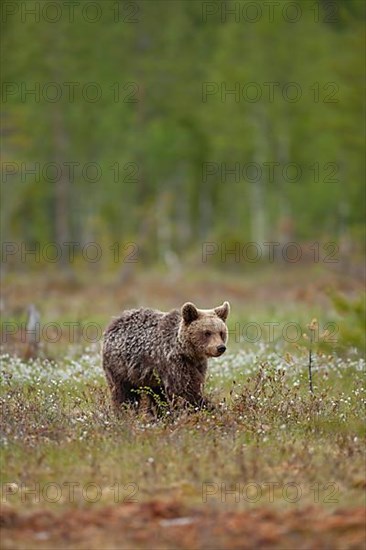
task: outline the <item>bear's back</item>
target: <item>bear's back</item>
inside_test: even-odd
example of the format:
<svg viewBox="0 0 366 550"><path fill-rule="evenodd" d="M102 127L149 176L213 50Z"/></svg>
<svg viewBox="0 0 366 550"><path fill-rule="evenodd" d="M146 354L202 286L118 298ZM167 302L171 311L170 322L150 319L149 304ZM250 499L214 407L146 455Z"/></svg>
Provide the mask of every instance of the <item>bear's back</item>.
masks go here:
<svg viewBox="0 0 366 550"><path fill-rule="evenodd" d="M139 308L141 309L126 310L117 318L112 321L105 332L104 337L104 351L113 350L121 352L130 359L134 356L151 351L155 355L158 350L166 352L170 348L174 347L177 338L178 328L181 317L178 310L174 310L168 313L166 313L148 308Z"/></svg>

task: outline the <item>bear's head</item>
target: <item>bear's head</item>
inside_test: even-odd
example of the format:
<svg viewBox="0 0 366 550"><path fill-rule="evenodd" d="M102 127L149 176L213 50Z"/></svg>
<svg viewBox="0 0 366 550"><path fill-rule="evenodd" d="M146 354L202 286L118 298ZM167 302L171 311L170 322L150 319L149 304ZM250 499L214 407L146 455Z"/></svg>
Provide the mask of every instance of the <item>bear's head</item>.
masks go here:
<svg viewBox="0 0 366 550"><path fill-rule="evenodd" d="M221 355L225 352L228 335L227 327L225 323L230 311L230 306L228 302L224 302L222 305L210 310L205 310L199 309L193 304L189 302L183 305L181 309L182 318L179 329L178 338L183 348L184 352L191 356L198 357L217 357Z"/></svg>

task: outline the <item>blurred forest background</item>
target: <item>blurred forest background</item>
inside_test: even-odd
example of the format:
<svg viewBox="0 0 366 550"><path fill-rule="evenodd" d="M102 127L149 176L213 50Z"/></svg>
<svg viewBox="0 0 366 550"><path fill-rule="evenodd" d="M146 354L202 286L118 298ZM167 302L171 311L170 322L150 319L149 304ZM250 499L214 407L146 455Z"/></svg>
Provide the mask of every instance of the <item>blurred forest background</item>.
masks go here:
<svg viewBox="0 0 366 550"><path fill-rule="evenodd" d="M116 243L136 243L144 265L182 261L193 252L200 256L203 242L234 243L273 241L341 241L361 250L365 214L364 131L364 48L365 2L357 0L278 2L124 1L66 2L2 2L2 205L1 230L3 242L28 245L75 242L76 259L81 248L92 241L111 251ZM18 255L8 254L7 263L19 261ZM111 265L113 254L107 254Z"/></svg>

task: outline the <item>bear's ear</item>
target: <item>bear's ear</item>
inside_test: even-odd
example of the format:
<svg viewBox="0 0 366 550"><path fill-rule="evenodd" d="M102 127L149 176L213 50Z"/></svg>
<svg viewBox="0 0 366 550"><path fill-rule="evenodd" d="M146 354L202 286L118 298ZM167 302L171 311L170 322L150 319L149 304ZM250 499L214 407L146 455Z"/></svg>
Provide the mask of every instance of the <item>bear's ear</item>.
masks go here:
<svg viewBox="0 0 366 550"><path fill-rule="evenodd" d="M189 324L195 320L199 318L199 313L196 307L193 303L187 302L182 307L181 312L183 317L184 323Z"/></svg>
<svg viewBox="0 0 366 550"><path fill-rule="evenodd" d="M230 305L226 300L222 305L214 309L216 315L224 321L226 321L227 318L230 312Z"/></svg>

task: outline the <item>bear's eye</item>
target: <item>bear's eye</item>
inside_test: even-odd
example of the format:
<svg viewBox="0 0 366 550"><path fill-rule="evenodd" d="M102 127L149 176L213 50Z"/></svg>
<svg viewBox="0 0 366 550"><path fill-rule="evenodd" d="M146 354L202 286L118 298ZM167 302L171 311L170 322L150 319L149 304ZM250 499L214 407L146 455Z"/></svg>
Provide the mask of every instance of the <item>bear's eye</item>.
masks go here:
<svg viewBox="0 0 366 550"><path fill-rule="evenodd" d="M209 337L213 334L212 333L211 331L205 331L204 335L206 336L204 337Z"/></svg>
<svg viewBox="0 0 366 550"><path fill-rule="evenodd" d="M221 339L224 341L225 337L223 332L220 332Z"/></svg>

